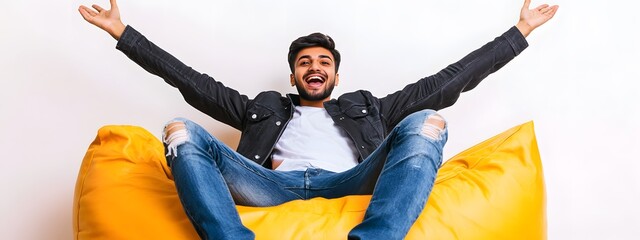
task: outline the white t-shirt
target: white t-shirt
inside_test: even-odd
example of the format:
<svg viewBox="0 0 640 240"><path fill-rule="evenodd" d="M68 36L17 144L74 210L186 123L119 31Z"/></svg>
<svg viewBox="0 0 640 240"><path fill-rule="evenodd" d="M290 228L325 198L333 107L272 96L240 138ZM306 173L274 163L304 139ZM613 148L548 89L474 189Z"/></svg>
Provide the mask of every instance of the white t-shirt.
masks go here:
<svg viewBox="0 0 640 240"><path fill-rule="evenodd" d="M334 123L327 111L323 108L303 106L296 106L293 116L276 145L272 157L274 166L281 162L281 164L275 170L282 171L305 170L311 167L336 172L343 172L357 165L358 154L352 141L344 130Z"/></svg>

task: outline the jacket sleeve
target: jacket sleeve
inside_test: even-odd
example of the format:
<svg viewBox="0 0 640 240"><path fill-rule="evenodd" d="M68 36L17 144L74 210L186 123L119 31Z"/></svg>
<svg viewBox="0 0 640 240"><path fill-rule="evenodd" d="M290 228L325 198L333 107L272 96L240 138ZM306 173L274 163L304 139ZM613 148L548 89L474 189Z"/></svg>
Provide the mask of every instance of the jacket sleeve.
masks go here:
<svg viewBox="0 0 640 240"><path fill-rule="evenodd" d="M512 27L502 35L469 54L457 62L452 64L435 74L408 85L401 90L380 99L380 108L389 129L393 128L396 124L411 113L425 109L439 110L452 105L456 102L461 92L469 91L478 85L485 77L501 68L526 48L528 44L524 37L516 27Z"/></svg>
<svg viewBox="0 0 640 240"><path fill-rule="evenodd" d="M202 74L181 62L173 56L154 44L132 27L127 26L117 44L116 48L124 53L125 55L147 71L164 79L168 84L179 89L185 100L192 106L217 120L227 124L237 129L241 129L244 118L246 107L249 100L247 96L241 94L235 90L227 87L206 74Z"/></svg>

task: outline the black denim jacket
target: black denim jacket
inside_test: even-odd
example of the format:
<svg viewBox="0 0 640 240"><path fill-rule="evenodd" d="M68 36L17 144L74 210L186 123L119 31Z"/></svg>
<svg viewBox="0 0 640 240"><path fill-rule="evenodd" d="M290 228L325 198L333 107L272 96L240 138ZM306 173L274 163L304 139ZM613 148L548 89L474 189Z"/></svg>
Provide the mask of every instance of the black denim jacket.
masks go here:
<svg viewBox="0 0 640 240"><path fill-rule="evenodd" d="M374 97L369 91L361 90L344 94L323 104L325 108L336 123L346 131L356 145L361 161L371 154L395 125L405 117L414 112L425 109L439 110L452 105L458 98L461 92L471 90L484 78L502 67L527 47L528 43L516 27L512 27L502 35L435 74L408 85L401 90L381 98ZM261 92L253 100L226 86L207 75L197 72L151 42L134 28L127 26L116 47L147 71L162 78L171 85L178 88L188 103L208 115L241 131L242 133L237 152L267 168L271 168L271 152L293 114L293 105L298 105L299 97L293 94L284 96L274 91Z"/></svg>

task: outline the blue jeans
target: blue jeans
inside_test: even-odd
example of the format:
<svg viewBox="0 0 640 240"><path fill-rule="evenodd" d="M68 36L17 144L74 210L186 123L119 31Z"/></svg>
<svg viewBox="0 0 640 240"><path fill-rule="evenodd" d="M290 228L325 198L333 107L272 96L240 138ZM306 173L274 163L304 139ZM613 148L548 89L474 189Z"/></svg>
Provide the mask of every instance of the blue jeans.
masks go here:
<svg viewBox="0 0 640 240"><path fill-rule="evenodd" d="M424 134L424 124L427 118L436 112L430 110L423 110L407 117L397 125L378 148L360 164L346 172L336 173L320 169L310 168L304 171L294 171L286 172L267 169L240 155L212 136L200 126L186 119L176 119L170 123L183 122L186 129L179 144L169 145L165 142L168 163L171 168L180 199L187 215L198 233L204 239L255 239L254 234L241 223L235 204L247 206L274 206L293 200L319 197L330 198L337 198L349 195L373 195L362 222L349 232L349 239L403 239L412 225L423 210L434 183L435 177L442 160L442 150L447 138L447 130L440 131L435 139Z"/></svg>

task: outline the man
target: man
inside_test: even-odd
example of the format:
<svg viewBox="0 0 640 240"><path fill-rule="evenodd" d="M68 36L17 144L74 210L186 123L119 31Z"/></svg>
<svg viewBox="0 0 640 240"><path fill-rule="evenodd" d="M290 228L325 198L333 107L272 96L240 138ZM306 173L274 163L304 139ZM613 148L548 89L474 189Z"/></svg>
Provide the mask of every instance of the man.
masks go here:
<svg viewBox="0 0 640 240"><path fill-rule="evenodd" d="M401 90L382 98L378 98L363 90L344 94L336 99L331 98L332 89L338 85L340 57L333 40L327 35L316 33L301 37L291 43L288 58L291 70L290 83L296 87L299 95L289 94L285 96L273 91L261 92L253 100L192 69L152 43L137 31L121 22L116 1L112 0L110 11L93 4L94 10L81 5L79 10L84 19L107 32L118 41L117 48L146 70L161 77L168 83L177 88L191 105L216 119L242 131L242 135L237 151L233 151L196 124L186 119L175 119L166 125L163 135L167 156L181 201L186 212L200 236L205 239L254 239L254 234L242 224L234 205L271 206L297 199L308 199L316 197L335 198L348 195L373 194L363 221L349 233L348 239L402 239L421 212L427 200L442 160L442 149L447 139L446 122L434 111L453 105L461 92L471 90L483 79L506 64L529 45L524 38L533 30L553 17L559 6L543 5L529 10L530 0L525 0L518 23L502 35L436 74L408 85Z"/></svg>

